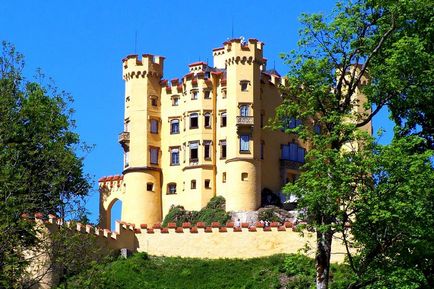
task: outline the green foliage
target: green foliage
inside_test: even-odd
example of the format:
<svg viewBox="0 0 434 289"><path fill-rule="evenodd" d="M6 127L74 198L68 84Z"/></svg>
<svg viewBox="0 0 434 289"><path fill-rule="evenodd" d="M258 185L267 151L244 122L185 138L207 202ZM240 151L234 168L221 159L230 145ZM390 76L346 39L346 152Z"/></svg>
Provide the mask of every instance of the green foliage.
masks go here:
<svg viewBox="0 0 434 289"><path fill-rule="evenodd" d="M211 225L212 222L218 222L221 224L226 224L230 219L230 215L225 210L225 199L221 196L216 196L211 199L206 206L199 211L189 211L185 210L182 206L174 206L170 209L168 213L164 219L162 225L167 227L167 224L172 222L177 224L177 226L181 226L183 222L189 222L194 225L198 222L203 222L207 225Z"/></svg>
<svg viewBox="0 0 434 289"><path fill-rule="evenodd" d="M261 210L258 215L258 220L266 220L270 222L279 222L283 223L284 220L280 220L282 219L276 214L276 211L279 211L280 209L276 207L272 207L274 208L266 208Z"/></svg>
<svg viewBox="0 0 434 289"><path fill-rule="evenodd" d="M90 269L68 280L68 288L123 288L127 289L134 288L185 288L262 288L310 288L315 282L314 272L312 268L313 260L301 255L276 255L269 257L249 259L248 260L226 259L208 260L202 259L164 257L149 257L140 253L126 260L122 259L103 265L94 264ZM348 267L342 265L337 265L332 267L334 276L343 276ZM335 285L340 284L334 277L331 289L344 289ZM287 268L284 266L290 266L289 270L296 268L295 272L286 277ZM65 288L62 284L59 288Z"/></svg>
<svg viewBox="0 0 434 289"><path fill-rule="evenodd" d="M329 260L332 237L337 232L343 233L347 244L351 245L347 224L353 224L356 244L363 248L358 256L349 256L349 262L357 277L352 288L393 288L395 272L412 268L412 278L403 278L399 286L412 288L414 283L421 288L434 287L432 264L432 249L429 245L431 230L423 231L423 227L432 226L432 163L428 160L434 146L433 122L434 118L434 50L434 27L433 20L434 2L421 0L383 1L359 0L355 1L339 1L333 13L327 17L317 14L301 16L303 27L297 49L284 57L289 66L288 80L283 88L283 103L276 111L276 117L272 127L296 134L311 145L302 174L295 184L286 185L285 191L298 196L300 205L306 209L306 218L317 235L317 248L316 263L318 286L326 289L330 271ZM395 141L389 147L381 148L363 131L368 132L365 127L386 104L391 112L391 117L395 123ZM287 124L291 117L300 120L301 125L291 129ZM367 97L365 103L353 97L362 93ZM422 140L405 136L421 136ZM418 250L426 245L430 250ZM425 220L419 217L426 214ZM404 143L412 145L405 148ZM320 128L320 135L315 128Z"/></svg>
<svg viewBox="0 0 434 289"><path fill-rule="evenodd" d="M3 42L1 46L0 63L0 220L0 287L9 288L16 286L19 281L27 262L23 257L21 250L29 246L35 245L37 241L35 237L37 232L31 223L21 221L21 214L38 212L56 214L63 216L73 206L88 192L90 185L83 173L83 160L75 154L79 149L80 144L78 135L72 131L74 125L68 105L71 97L51 84L41 84L45 79L40 75L39 82L26 81L22 75L24 64L22 55L18 53L12 45Z"/></svg>

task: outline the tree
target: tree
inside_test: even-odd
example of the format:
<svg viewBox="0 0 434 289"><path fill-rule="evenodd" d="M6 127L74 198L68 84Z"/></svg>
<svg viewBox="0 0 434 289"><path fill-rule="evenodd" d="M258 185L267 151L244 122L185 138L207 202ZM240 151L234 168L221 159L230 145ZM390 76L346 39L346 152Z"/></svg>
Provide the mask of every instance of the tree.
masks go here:
<svg viewBox="0 0 434 289"><path fill-rule="evenodd" d="M425 139L412 149L430 152L433 146L432 118L434 98L432 89L434 56L432 42L434 1L381 1L359 0L339 2L330 18L315 14L302 16L303 29L297 50L284 57L289 65L287 84L282 88L283 103L277 110L273 127L297 134L310 145L301 177L294 185L287 185L286 191L297 194L300 199L300 205L307 209L307 217L317 236L316 271L317 288L328 288L331 247L333 236L337 233L347 234L348 226L354 221L364 217L359 203L363 196L378 193L380 188L372 179L379 169L374 152L377 148L365 127L379 111L387 105L391 111L392 118L396 123L396 137L419 135ZM286 126L287 120L296 118L303 123L295 128ZM361 282L354 289L370 284ZM385 170L385 177L394 171ZM421 202L425 201L426 195L421 194ZM354 266L355 271L363 273ZM359 243L368 246L366 242Z"/></svg>
<svg viewBox="0 0 434 289"><path fill-rule="evenodd" d="M76 154L79 148L80 143L78 135L72 131L74 123L71 117L72 110L68 107L68 103L72 100L68 94L63 91L58 91L55 86L42 84L32 81L27 81L23 78L22 71L24 66L23 57L12 45L3 42L0 58L0 161L1 165L0 172L0 287L11 288L15 286L27 264L21 249L37 244L36 228L30 223L21 218L22 213L49 213L64 217L69 206L87 194L90 187L87 177L83 173L83 159Z"/></svg>

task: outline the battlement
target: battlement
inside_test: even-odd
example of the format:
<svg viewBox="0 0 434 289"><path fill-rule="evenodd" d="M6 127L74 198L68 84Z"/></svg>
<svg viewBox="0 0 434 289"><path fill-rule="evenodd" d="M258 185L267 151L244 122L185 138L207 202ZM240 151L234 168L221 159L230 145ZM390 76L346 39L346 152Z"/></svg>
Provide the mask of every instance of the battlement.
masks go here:
<svg viewBox="0 0 434 289"><path fill-rule="evenodd" d="M152 77L161 78L163 75L163 71L164 61L165 57L148 54L142 54L140 58L138 54L132 54L134 55L129 55L122 59L123 67L123 79L127 81L134 78L144 78L145 76Z"/></svg>
<svg viewBox="0 0 434 289"><path fill-rule="evenodd" d="M114 176L109 176L101 177L98 181L98 186L100 191L109 191L113 192L121 190L124 176L122 175L112 175Z"/></svg>

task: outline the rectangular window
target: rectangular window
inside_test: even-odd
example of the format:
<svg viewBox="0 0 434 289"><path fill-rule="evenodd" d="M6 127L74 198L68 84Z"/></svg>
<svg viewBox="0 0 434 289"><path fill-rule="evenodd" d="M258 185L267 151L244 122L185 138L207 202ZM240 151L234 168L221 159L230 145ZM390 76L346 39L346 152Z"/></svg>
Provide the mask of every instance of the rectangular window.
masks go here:
<svg viewBox="0 0 434 289"><path fill-rule="evenodd" d="M240 116L249 116L249 109L248 105L244 105L240 106Z"/></svg>
<svg viewBox="0 0 434 289"><path fill-rule="evenodd" d="M170 151L171 161L171 165L179 165L179 148L172 148Z"/></svg>
<svg viewBox="0 0 434 289"><path fill-rule="evenodd" d="M190 129L194 129L198 128L198 114L196 113L192 113L190 116Z"/></svg>
<svg viewBox="0 0 434 289"><path fill-rule="evenodd" d="M150 150L150 163L156 165L158 164L158 158L159 148L155 147L151 147Z"/></svg>
<svg viewBox="0 0 434 289"><path fill-rule="evenodd" d="M205 128L210 128L211 126L211 117L210 113L206 113L204 116L204 124Z"/></svg>
<svg viewBox="0 0 434 289"><path fill-rule="evenodd" d="M223 172L222 177L222 183L226 183L226 172Z"/></svg>
<svg viewBox="0 0 434 289"><path fill-rule="evenodd" d="M249 150L249 142L250 138L249 135L241 135L240 138L240 151L243 152L248 152Z"/></svg>
<svg viewBox="0 0 434 289"><path fill-rule="evenodd" d="M207 90L205 91L204 92L204 98L206 99L210 99L211 97L210 96L210 92L211 91Z"/></svg>
<svg viewBox="0 0 434 289"><path fill-rule="evenodd" d="M260 155L261 159L264 159L264 154L265 142L263 141L261 141L260 151Z"/></svg>
<svg viewBox="0 0 434 289"><path fill-rule="evenodd" d="M221 127L226 127L227 125L227 116L226 112L223 112L221 115Z"/></svg>
<svg viewBox="0 0 434 289"><path fill-rule="evenodd" d="M153 183L147 183L147 191L153 191Z"/></svg>
<svg viewBox="0 0 434 289"><path fill-rule="evenodd" d="M243 81L240 83L241 87L241 91L247 91L248 85L248 81Z"/></svg>
<svg viewBox="0 0 434 289"><path fill-rule="evenodd" d="M190 148L190 162L197 162L198 160L198 142L194 142L189 144Z"/></svg>
<svg viewBox="0 0 434 289"><path fill-rule="evenodd" d="M170 133L173 134L179 134L179 120L177 119L173 119L172 121L171 119L170 126Z"/></svg>
<svg viewBox="0 0 434 289"><path fill-rule="evenodd" d="M176 183L169 183L168 185L167 194L176 194Z"/></svg>
<svg viewBox="0 0 434 289"><path fill-rule="evenodd" d="M211 188L210 185L210 180L209 179L205 179L204 185L206 189L210 189Z"/></svg>
<svg viewBox="0 0 434 289"><path fill-rule="evenodd" d="M210 153L211 142L209 141L205 141L204 144L204 157L205 159L209 159L211 158Z"/></svg>
<svg viewBox="0 0 434 289"><path fill-rule="evenodd" d="M196 189L196 180L191 180L191 189Z"/></svg>
<svg viewBox="0 0 434 289"><path fill-rule="evenodd" d="M151 105L155 107L158 105L158 98L156 97L151 97Z"/></svg>
<svg viewBox="0 0 434 289"><path fill-rule="evenodd" d="M220 155L221 159L225 159L226 157L226 140L222 141L220 143Z"/></svg>
<svg viewBox="0 0 434 289"><path fill-rule="evenodd" d="M172 106L178 106L179 104L179 97L173 97L172 100Z"/></svg>
<svg viewBox="0 0 434 289"><path fill-rule="evenodd" d="M193 90L192 92L191 90L191 99L193 100L197 100L198 98L198 91L197 90Z"/></svg>
<svg viewBox="0 0 434 289"><path fill-rule="evenodd" d="M126 151L124 154L124 166L127 167L129 166L129 151Z"/></svg>
<svg viewBox="0 0 434 289"><path fill-rule="evenodd" d="M156 134L158 133L158 120L154 119L151 119L150 122L151 126L150 131L151 133Z"/></svg>

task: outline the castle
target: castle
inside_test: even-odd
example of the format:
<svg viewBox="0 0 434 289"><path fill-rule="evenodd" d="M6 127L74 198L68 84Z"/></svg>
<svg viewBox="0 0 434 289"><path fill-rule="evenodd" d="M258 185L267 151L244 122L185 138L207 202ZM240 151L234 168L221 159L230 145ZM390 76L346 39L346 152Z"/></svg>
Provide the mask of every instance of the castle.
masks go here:
<svg viewBox="0 0 434 289"><path fill-rule="evenodd" d="M122 201L122 221L135 224L151 224L160 222L172 205L181 205L190 210L201 210L213 196L223 196L226 200L227 211L243 211L256 210L261 204L261 191L279 192L285 183L296 178L299 166L304 162L305 144L294 136L264 128L269 118L273 116L274 110L281 102L279 87L283 80L275 70L266 70L266 60L263 56L263 43L253 38L245 42L239 39L233 39L225 42L223 47L213 49L213 67L202 61L190 64L188 73L180 79L163 80L164 57L145 54L140 57L136 55L130 55L123 59L123 78L125 82L125 108L124 131L119 134L119 141L124 150L124 169L121 176L104 177L99 180L101 194L100 203L101 226L109 228L111 207L117 199Z"/></svg>
<svg viewBox="0 0 434 289"><path fill-rule="evenodd" d="M225 41L222 47L213 49L213 67L202 61L190 64L188 73L180 79L163 80L164 57L143 54L141 58L137 55L130 55L122 60L125 85L125 106L124 129L118 136L124 151L124 169L121 175L99 178L100 198L100 227L110 228L112 206L118 200L122 201L122 221L133 224L158 224L168 212L172 205L180 205L189 210L201 210L213 196L223 196L226 200L226 210L231 211L252 211L263 205L264 195L271 193L278 194L284 184L297 178L308 144L302 142L296 135L268 129L265 126L282 100L279 87L285 81L274 69L266 70L267 61L263 56L264 44L256 39L245 41L238 39ZM355 95L359 103L364 103L366 99L358 90ZM288 119L288 127L298 126L298 120ZM370 123L361 129L371 132L372 128ZM360 104L356 109L363 109Z"/></svg>

